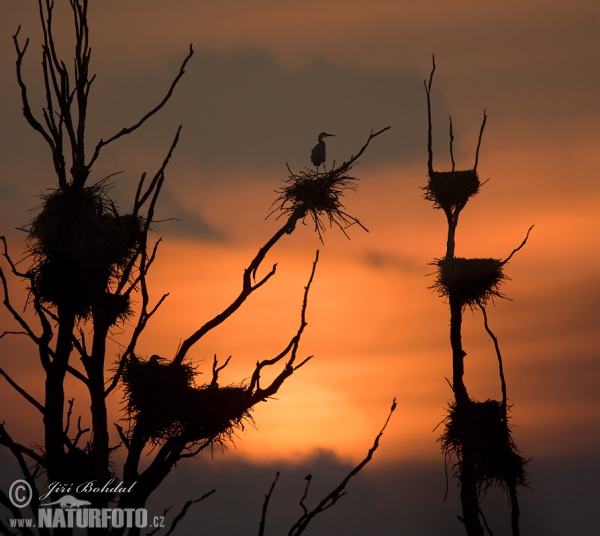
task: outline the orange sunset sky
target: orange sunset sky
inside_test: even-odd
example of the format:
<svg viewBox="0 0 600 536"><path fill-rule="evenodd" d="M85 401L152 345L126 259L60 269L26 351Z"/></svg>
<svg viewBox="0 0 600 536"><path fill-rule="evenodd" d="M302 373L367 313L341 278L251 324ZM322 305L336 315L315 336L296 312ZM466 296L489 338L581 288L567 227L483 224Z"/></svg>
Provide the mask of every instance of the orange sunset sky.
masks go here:
<svg viewBox="0 0 600 536"><path fill-rule="evenodd" d="M432 53L437 65L432 91L435 169L449 169L448 116L453 115L457 168L471 168L484 108L489 115L479 157L478 174L487 182L462 212L456 242L458 256L506 258L534 224L528 243L506 266L505 300L496 300L487 310L502 349L516 442L525 458L556 459L600 454L599 328L600 268L600 5L590 0L478 2L318 1L214 1L105 0L90 3L92 70L98 75L91 92L88 147L135 122L162 97L192 42L195 52L169 104L140 131L106 148L92 174L93 182L115 172L113 194L119 206L128 211L140 174L158 169L179 124L183 124L181 139L168 168L164 193L153 235L164 239L150 280L153 300L170 293L137 349L141 355L173 356L180 341L229 304L239 293L243 271L258 249L284 222L268 214L288 171L310 166L309 153L321 130L337 135L327 139L328 161L342 162L358 151L373 128L393 127L373 141L354 171L360 181L357 192L346 195L345 208L369 229L348 228L349 241L337 228L327 228L322 245L309 222L281 240L262 265L263 274L277 262L277 276L249 298L240 311L190 350L189 357L209 377L212 356L233 357L220 383L238 383L251 375L255 361L279 354L297 330L303 292L317 248L321 254L309 300L301 356L315 356L282 387L276 399L255 408L256 429L249 428L226 455L258 463L305 458L318 448L332 451L342 460L356 462L367 452L395 397L399 403L373 464L442 460L436 427L452 394L446 380L452 375L447 304L428 287L434 282L432 261L445 253L446 221L421 195L427 179L426 100L422 81L430 75ZM5 0L0 7L0 224L15 258L24 250L23 233L14 229L32 219L40 195L56 185L48 149L23 120L14 70L15 52L10 38L20 24L22 38L31 37L25 71L37 114L41 109L39 30L36 1ZM479 311L464 315L465 383L476 399L501 398L496 357ZM43 387L36 356L22 339L0 340L0 366L37 394ZM69 59L70 21L67 2L57 1L56 29ZM32 433L24 423L40 417L27 410L0 416L22 439ZM4 384L0 389L1 406L21 400ZM2 311L2 331L16 328ZM111 402L117 420L121 401L119 392ZM76 401L85 415L88 403L82 393ZM13 279L14 297L25 298ZM128 327L114 339L124 343Z"/></svg>

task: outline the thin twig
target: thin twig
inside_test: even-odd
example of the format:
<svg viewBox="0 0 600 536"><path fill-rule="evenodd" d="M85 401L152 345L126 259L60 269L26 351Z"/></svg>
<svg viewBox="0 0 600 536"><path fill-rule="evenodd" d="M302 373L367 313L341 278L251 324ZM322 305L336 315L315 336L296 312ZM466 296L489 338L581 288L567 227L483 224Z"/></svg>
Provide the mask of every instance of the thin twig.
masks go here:
<svg viewBox="0 0 600 536"><path fill-rule="evenodd" d="M29 336L29 334L27 332L23 331L5 331L0 334L0 339L5 337L7 335L24 335Z"/></svg>
<svg viewBox="0 0 600 536"><path fill-rule="evenodd" d="M311 511L302 516L289 531L289 536L296 536L302 534L306 529L311 520L317 515L336 504L339 499L345 494L344 490L349 482L372 458L379 445L379 441L385 430L396 407L396 399L394 398L389 414L380 432L376 437L372 447L369 450L366 457L350 472L338 486L329 494Z"/></svg>
<svg viewBox="0 0 600 536"><path fill-rule="evenodd" d="M202 501L217 491L214 489L208 492L198 499L194 500L188 500L185 504L180 513L175 517L169 530L165 536L168 536L173 533L174 530L178 523L183 519L191 505Z"/></svg>
<svg viewBox="0 0 600 536"><path fill-rule="evenodd" d="M436 56L432 55L432 69L429 77L429 81L424 81L427 100L428 124L428 169L430 177L433 173L433 160L432 137L432 125L431 102L431 90L433 78L436 67L435 61L435 57Z"/></svg>
<svg viewBox="0 0 600 536"><path fill-rule="evenodd" d="M309 279L304 291L302 307L301 306L300 325L298 331L283 351L275 357L270 359L266 359L257 363L250 383L249 390L254 393L256 400L261 400L275 393L284 381L298 368L305 364L311 357L307 358L294 368L294 365L300 340L304 330L307 325L306 317L306 313L308 302L308 296L314 277L319 257L319 251L317 250ZM260 375L263 368L267 366L273 366L289 353L291 358L289 358L284 369L266 389L260 389Z"/></svg>
<svg viewBox="0 0 600 536"><path fill-rule="evenodd" d="M43 414L45 413L44 406L28 393L21 387L2 369L0 369L0 373L15 390L20 394L37 409Z"/></svg>
<svg viewBox="0 0 600 536"><path fill-rule="evenodd" d="M486 309L483 302L479 301L478 304L483 313L484 325L486 331L492 339L497 357L499 368L499 374L501 382L502 400L502 417L505 425L507 425L507 389L503 369L503 362L497 338L489 327Z"/></svg>
<svg viewBox="0 0 600 536"><path fill-rule="evenodd" d="M475 157L475 161L473 170L475 171L477 170L479 154L482 138L484 130L486 123L487 117L485 109L484 108L483 120L480 129L478 140Z"/></svg>
<svg viewBox="0 0 600 536"><path fill-rule="evenodd" d="M485 527L490 536L494 536L494 535L489 526L487 522L487 520L480 506L479 508L479 513L483 521Z"/></svg>
<svg viewBox="0 0 600 536"><path fill-rule="evenodd" d="M81 415L79 415L77 423L78 431L73 441L73 447L75 447L83 435L84 434L90 431L90 428L81 429L81 424Z"/></svg>
<svg viewBox="0 0 600 536"><path fill-rule="evenodd" d="M207 333L219 325L236 312L250 295L268 281L276 272L276 264L274 264L271 270L258 282L254 282L257 270L268 252L277 242L282 237L287 233L293 231L296 223L301 215L293 213L286 222L260 250L243 273L242 288L237 298L222 312L207 322L195 332L182 342L173 360L173 365L180 365L190 348L194 345Z"/></svg>
<svg viewBox="0 0 600 536"><path fill-rule="evenodd" d="M265 496L265 498L262 509L262 513L259 528L258 536L264 536L264 532L266 523L266 516L270 500L276 484L280 476L280 471L276 471L276 476L270 487L269 491Z"/></svg>
<svg viewBox="0 0 600 536"><path fill-rule="evenodd" d="M123 427L116 423L114 423L114 424L123 443L128 450L129 450L130 446L129 440L125 434L123 428Z"/></svg>
<svg viewBox="0 0 600 536"><path fill-rule="evenodd" d="M310 485L312 481L312 475L308 474L305 478L306 483L303 495L300 500L299 503L303 511L305 517L308 513L308 510L305 505L304 502L308 496L308 492Z"/></svg>
<svg viewBox="0 0 600 536"><path fill-rule="evenodd" d="M502 264L506 264L513 256L517 252L524 247L529 237L529 235L534 226L533 224L528 230L526 236L520 245L512 251L510 255L503 261L502 260Z"/></svg>
<svg viewBox="0 0 600 536"><path fill-rule="evenodd" d="M143 125L147 120L158 112L165 105L172 95L175 87L185 72L185 68L187 63L194 53L192 45L190 43L189 51L183 62L177 75L171 85L165 96L160 103L142 117L137 123L130 127L124 128L116 134L109 138L105 141L101 139L96 146L94 153L89 163L87 165L90 169L98 157L101 149L105 146L123 136L131 133Z"/></svg>
<svg viewBox="0 0 600 536"><path fill-rule="evenodd" d="M224 364L220 366L218 366L218 361L217 356L218 355L214 354L213 365L212 370L213 374L212 378L211 385L218 385L218 380L219 372L225 368L229 363L232 357L231 355L227 358Z"/></svg>
<svg viewBox="0 0 600 536"><path fill-rule="evenodd" d="M69 430L72 413L74 402L74 398L72 398L68 400L68 404L69 406L66 417L66 422L65 427L64 434L67 435Z"/></svg>
<svg viewBox="0 0 600 536"><path fill-rule="evenodd" d="M453 144L454 140L453 129L453 125L451 116L449 116L449 137L450 139L449 144L450 150L450 154L452 165L452 171L455 171L455 163L453 151Z"/></svg>

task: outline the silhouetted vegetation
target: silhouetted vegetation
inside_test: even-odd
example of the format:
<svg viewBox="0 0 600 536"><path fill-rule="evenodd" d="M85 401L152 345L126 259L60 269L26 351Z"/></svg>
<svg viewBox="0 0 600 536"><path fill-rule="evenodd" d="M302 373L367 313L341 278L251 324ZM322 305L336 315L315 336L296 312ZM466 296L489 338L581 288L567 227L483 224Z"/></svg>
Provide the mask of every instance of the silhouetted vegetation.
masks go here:
<svg viewBox="0 0 600 536"><path fill-rule="evenodd" d="M138 342L167 295L153 301L146 278L157 256L160 240L150 245L150 230L168 166L179 139L181 127L177 130L163 163L150 179L144 173L138 182L131 212L119 212L107 178L92 183L93 168L105 146L136 131L170 99L193 53L192 46L162 100L137 122L100 141L87 153L88 98L95 77L89 71L91 55L87 14L88 0L70 0L75 32L74 61L63 62L54 43L53 0L38 0L43 37L42 70L45 98L41 120L33 113L22 67L29 41L22 45L17 31L13 38L17 57L16 72L26 121L43 139L52 153L56 183L51 193L42 196L39 211L28 227L27 243L30 266L24 270L16 268L4 239L4 258L11 270L0 272L6 309L37 348L40 373L45 379L44 401L39 403L3 370L2 375L43 417L44 445L32 449L14 440L4 426L0 426L0 444L11 451L35 494L31 506L35 518L41 493L51 482L106 482L118 477L130 493L81 493L96 508L141 509L179 460L196 456L209 446L222 445L251 420L252 407L272 397L289 377L312 358L299 356L299 345L306 326L308 298L319 258L317 251L301 302L298 328L277 355L258 361L245 380L233 385L219 385L219 374L230 360L221 365L214 356L211 382L198 384L199 367L190 361L187 352L205 336L235 313L248 297L276 274L276 263L260 277L258 273L268 252L283 237L295 231L297 222L312 216L320 239L325 228L320 218L324 215L343 229L359 220L344 212L341 197L355 178L346 175L372 140L387 129L371 134L358 154L340 166L318 175L309 170L291 174L300 179L280 191L279 208L286 221L261 248L243 272L241 290L231 304L184 339L172 357L144 356L137 351ZM66 378L70 374L89 392L91 428L81 428L81 416L77 420L77 432L72 429L74 399L67 399ZM109 424L120 417L107 414L107 399L120 385L124 388L123 425L115 423L121 443L110 445ZM29 294L28 305L35 313L35 325L10 301L8 275L25 282ZM127 320L130 336L119 356L111 356L106 348L112 327ZM95 530L93 534L139 534L139 528L116 527ZM211 492L187 502L172 522L172 531L191 505L210 496ZM327 500L336 503L351 474ZM123 468L116 467L115 452L125 450ZM0 497L15 518L24 514L11 508L3 493ZM302 527L328 505L301 520ZM357 470L370 460L383 429L367 457ZM262 376L265 369L274 370L267 382ZM50 494L53 501L61 494L60 490ZM74 366L77 357L84 367Z"/></svg>
<svg viewBox="0 0 600 536"><path fill-rule="evenodd" d="M521 457L511 435L507 394L501 355L497 339L489 328L485 306L495 297L502 298L500 286L507 278L502 270L514 253L524 246L531 228L522 244L504 261L491 258L463 258L455 256L455 237L460 213L470 199L481 190L477 171L478 157L487 117L485 113L481 127L473 169L456 170L453 152L453 130L450 118L450 153L453 170L441 172L433 170L431 95L432 82L436 66L434 61L429 80L425 82L428 116L428 184L424 187L425 199L433 203L433 208L444 211L448 225L446 255L433 263L437 268L437 278L431 288L438 291L439 295L447 300L450 310L450 337L453 371L451 387L455 398L449 404L448 413L443 422L445 429L440 439L442 449L448 464L454 462L455 474L460 483L462 514L459 518L464 524L468 536L483 536L484 530L481 520L491 534L480 506L481 494L495 483L508 490L511 509L511 524L513 536L519 535L519 508L517 488L526 484L525 459ZM498 360L502 397L501 401L490 399L482 402L474 400L469 396L463 377L465 352L462 339L462 325L463 311L467 306L473 309L481 309L486 330L493 340Z"/></svg>

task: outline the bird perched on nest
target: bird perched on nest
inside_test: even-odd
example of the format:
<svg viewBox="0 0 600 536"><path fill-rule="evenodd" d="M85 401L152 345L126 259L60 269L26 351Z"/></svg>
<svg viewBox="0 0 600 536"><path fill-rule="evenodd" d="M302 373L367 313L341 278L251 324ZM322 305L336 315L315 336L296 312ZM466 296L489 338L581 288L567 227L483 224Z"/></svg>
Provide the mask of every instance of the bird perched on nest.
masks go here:
<svg viewBox="0 0 600 536"><path fill-rule="evenodd" d="M326 158L326 146L323 138L335 136L335 135L330 134L323 132L318 135L318 142L312 150L311 155L311 160L313 164L317 167L317 172L319 167L325 162Z"/></svg>
<svg viewBox="0 0 600 536"><path fill-rule="evenodd" d="M166 361L166 359L162 357L155 354L150 357L149 362L150 363L154 365L162 364L159 362L163 361Z"/></svg>

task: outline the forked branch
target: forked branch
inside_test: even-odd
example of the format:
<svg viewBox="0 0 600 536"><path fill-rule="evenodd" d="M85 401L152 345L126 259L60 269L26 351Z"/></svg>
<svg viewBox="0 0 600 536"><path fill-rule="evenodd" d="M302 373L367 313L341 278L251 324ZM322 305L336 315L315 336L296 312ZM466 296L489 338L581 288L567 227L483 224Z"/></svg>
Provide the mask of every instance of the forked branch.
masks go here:
<svg viewBox="0 0 600 536"><path fill-rule="evenodd" d="M294 366L300 341L304 330L307 325L306 316L306 311L308 303L308 296L314 277L319 257L319 251L317 250L308 283L305 288L301 312L300 326L297 333L290 341L286 348L278 355L271 359L266 359L257 363L250 384L249 391L253 393L253 397L256 402L263 400L275 394L284 381L296 370L305 364L312 356L305 359L299 364ZM267 366L271 366L279 362L289 354L290 356L283 370L273 381L267 388L261 390L260 383L260 375L263 368Z"/></svg>
<svg viewBox="0 0 600 536"><path fill-rule="evenodd" d="M236 312L239 308L252 293L263 285L275 274L277 265L275 263L271 270L261 279L257 282L254 282L257 270L268 252L277 242L284 235L293 231L300 214L295 213L290 215L287 221L259 251L243 273L242 288L237 298L222 312L207 322L182 343L173 360L173 365L180 365L191 347L197 343L204 335L219 325Z"/></svg>
<svg viewBox="0 0 600 536"><path fill-rule="evenodd" d="M351 479L359 473L366 464L370 462L375 452L379 446L379 442L397 406L396 399L394 399L387 418L381 430L375 439L373 445L369 450L365 458L353 469L349 473L335 489L331 492L312 510L308 512L302 501L301 506L305 512L300 518L292 527L289 532L289 536L296 536L302 534L307 528L310 522L319 514L336 504L339 499L345 495L345 489ZM302 500L306 497L307 491L311 480L307 477L307 485Z"/></svg>
<svg viewBox="0 0 600 536"><path fill-rule="evenodd" d="M96 146L94 153L88 165L90 169L98 157L103 147L116 140L135 131L154 115L161 110L171 97L175 88L179 81L185 73L185 68L189 60L194 53L192 45L190 43L189 51L182 63L179 71L161 102L158 104L141 118L138 122L131 126L124 128L106 140L100 140Z"/></svg>

